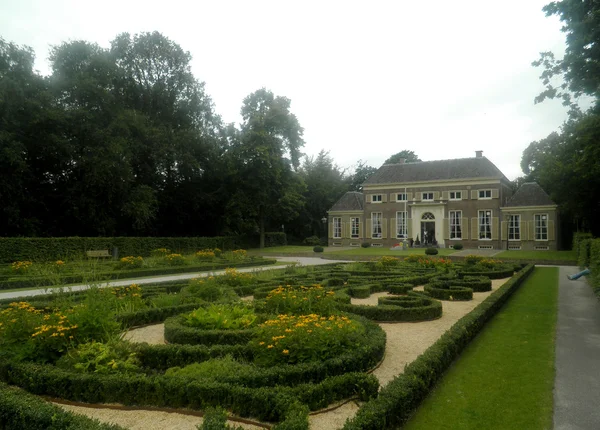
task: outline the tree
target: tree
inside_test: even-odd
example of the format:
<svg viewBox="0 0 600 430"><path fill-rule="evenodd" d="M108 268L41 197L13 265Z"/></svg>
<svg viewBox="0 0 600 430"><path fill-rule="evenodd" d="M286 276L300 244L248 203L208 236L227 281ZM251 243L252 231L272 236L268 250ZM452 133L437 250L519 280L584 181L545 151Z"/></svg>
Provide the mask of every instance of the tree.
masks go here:
<svg viewBox="0 0 600 430"><path fill-rule="evenodd" d="M600 227L596 221L600 216L600 153L600 115L589 114L576 121L571 121L563 126L561 133L553 133L546 138L530 144L523 154L521 166L530 179L537 181L550 195L556 203L560 205L564 219L571 219L577 227L592 230L596 235L600 234Z"/></svg>
<svg viewBox="0 0 600 430"><path fill-rule="evenodd" d="M302 138L303 130L295 115L290 112L290 100L284 97L276 96L270 91L263 88L247 96L244 100L241 112L243 122L240 131L231 137L233 144L229 150L230 168L230 185L234 187L227 209L230 225L247 225L251 221L257 226L260 237L260 247L264 248L264 236L267 223L279 222L295 218L297 209L303 204L300 191L302 187L294 171L299 165L300 148L305 144ZM281 207L286 207L282 212Z"/></svg>
<svg viewBox="0 0 600 430"><path fill-rule="evenodd" d="M422 161L413 151L409 150L403 150L393 155L384 162L384 164L396 164L401 162L401 159L404 159L405 162L418 162Z"/></svg>
<svg viewBox="0 0 600 430"><path fill-rule="evenodd" d="M374 173L379 169L368 165L363 161L359 160L354 168L354 174L347 176L348 187L348 191L362 191L362 184Z"/></svg>
<svg viewBox="0 0 600 430"><path fill-rule="evenodd" d="M305 204L298 218L294 220L293 227L289 231L299 238L304 238L310 236L327 236L321 220L334 203L348 190L348 185L343 171L335 165L332 158L327 151L321 150L317 156L306 157L300 171L300 175L306 187L304 194Z"/></svg>
<svg viewBox="0 0 600 430"><path fill-rule="evenodd" d="M532 64L537 67L541 66L544 69L540 77L546 88L536 99L536 103L549 98L561 98L565 106L571 107L571 113L575 115L579 114L579 109L574 100L583 95L591 96L597 99L600 88L600 48L598 36L598 29L600 25L600 4L594 1L570 0L563 0L549 3L543 9L547 16L557 15L563 23L562 31L566 33L566 50L563 59L557 59L552 52L542 52L539 59Z"/></svg>

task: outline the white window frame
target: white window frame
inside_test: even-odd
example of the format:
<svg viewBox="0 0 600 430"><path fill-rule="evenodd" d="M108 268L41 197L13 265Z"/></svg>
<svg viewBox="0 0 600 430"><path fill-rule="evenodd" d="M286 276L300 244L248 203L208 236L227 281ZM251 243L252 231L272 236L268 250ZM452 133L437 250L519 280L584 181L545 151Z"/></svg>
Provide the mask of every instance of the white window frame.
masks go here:
<svg viewBox="0 0 600 430"><path fill-rule="evenodd" d="M340 217L333 217L333 239L341 239L342 237L342 218Z"/></svg>
<svg viewBox="0 0 600 430"><path fill-rule="evenodd" d="M449 211L449 238L452 240L462 240L462 210L456 210L454 211Z"/></svg>
<svg viewBox="0 0 600 430"><path fill-rule="evenodd" d="M534 214L534 221L535 241L539 241L548 242L548 221L549 221L547 213L542 213L538 214ZM543 224L542 221L546 221Z"/></svg>
<svg viewBox="0 0 600 430"><path fill-rule="evenodd" d="M478 199L481 200L485 200L492 199L492 190L490 189L487 189L483 190L478 190ZM489 194L489 197L486 195ZM483 197L482 195L483 192Z"/></svg>
<svg viewBox="0 0 600 430"><path fill-rule="evenodd" d="M407 211L396 211L396 239L404 239L408 238L408 226L407 221L408 223Z"/></svg>
<svg viewBox="0 0 600 430"><path fill-rule="evenodd" d="M426 192L422 192L422 201L434 201L434 192L430 191Z"/></svg>
<svg viewBox="0 0 600 430"><path fill-rule="evenodd" d="M397 202L401 202L408 201L407 194L408 193L397 193L396 200Z"/></svg>
<svg viewBox="0 0 600 430"><path fill-rule="evenodd" d="M359 238L360 234L360 217L351 217L351 238Z"/></svg>
<svg viewBox="0 0 600 430"><path fill-rule="evenodd" d="M371 215L371 238L376 239L381 239L382 237L382 212L372 212Z"/></svg>
<svg viewBox="0 0 600 430"><path fill-rule="evenodd" d="M509 241L521 241L521 214L509 214L509 219L507 227L507 235Z"/></svg>
<svg viewBox="0 0 600 430"><path fill-rule="evenodd" d="M383 195L381 194L373 194L372 196L371 203L382 203L383 197L382 199Z"/></svg>
<svg viewBox="0 0 600 430"><path fill-rule="evenodd" d="M492 240L492 210L490 209L478 210L478 240Z"/></svg>
<svg viewBox="0 0 600 430"><path fill-rule="evenodd" d="M462 200L462 191L450 191L449 194L449 200L454 201L458 201ZM454 193L454 198L453 196Z"/></svg>

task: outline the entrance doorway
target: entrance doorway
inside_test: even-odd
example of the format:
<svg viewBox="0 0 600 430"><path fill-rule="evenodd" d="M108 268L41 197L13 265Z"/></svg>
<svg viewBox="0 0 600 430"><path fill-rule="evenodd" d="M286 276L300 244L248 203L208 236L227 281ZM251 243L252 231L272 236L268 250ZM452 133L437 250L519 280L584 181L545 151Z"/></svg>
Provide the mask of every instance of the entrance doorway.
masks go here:
<svg viewBox="0 0 600 430"><path fill-rule="evenodd" d="M429 212L427 212L422 215L421 220L421 235L422 241L421 239L422 244L427 245L432 245L435 240L435 218L433 214Z"/></svg>

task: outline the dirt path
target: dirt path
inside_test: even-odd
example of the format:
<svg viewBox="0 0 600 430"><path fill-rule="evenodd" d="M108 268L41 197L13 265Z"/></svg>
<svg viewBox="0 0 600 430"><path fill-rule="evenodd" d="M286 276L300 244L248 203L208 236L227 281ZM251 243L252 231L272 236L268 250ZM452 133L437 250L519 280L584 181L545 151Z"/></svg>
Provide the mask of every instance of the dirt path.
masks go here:
<svg viewBox="0 0 600 430"><path fill-rule="evenodd" d="M380 324L387 334L386 354L382 363L373 373L379 380L382 387L397 375L402 373L406 365L413 361L421 354L455 323L489 296L491 292L485 293L474 293L473 300L465 302L457 301L443 301L443 313L441 318L433 321L410 323L384 323ZM104 422L113 422L130 429L158 430L167 429L195 429L195 425L201 422L201 418L175 413L141 411L128 411L67 406L85 415L96 418ZM310 428L314 430L329 430L341 428L346 420L354 416L360 405L356 402L352 401L332 411L309 416ZM133 342L147 342L151 344L164 344L164 324L158 324L132 330L124 338ZM352 304L377 305L377 298L388 293L376 293L365 299L352 299ZM509 279L492 280L492 291L496 290ZM255 429L260 427L250 426L243 428Z"/></svg>

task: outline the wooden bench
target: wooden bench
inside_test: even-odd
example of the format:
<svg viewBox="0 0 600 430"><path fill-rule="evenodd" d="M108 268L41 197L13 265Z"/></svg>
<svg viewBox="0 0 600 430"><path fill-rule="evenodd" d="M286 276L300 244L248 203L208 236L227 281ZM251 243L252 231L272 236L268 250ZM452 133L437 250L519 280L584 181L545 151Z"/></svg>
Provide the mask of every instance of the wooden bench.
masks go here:
<svg viewBox="0 0 600 430"><path fill-rule="evenodd" d="M109 252L109 250L87 250L86 253L87 257L92 258L101 258L112 257L112 256Z"/></svg>

